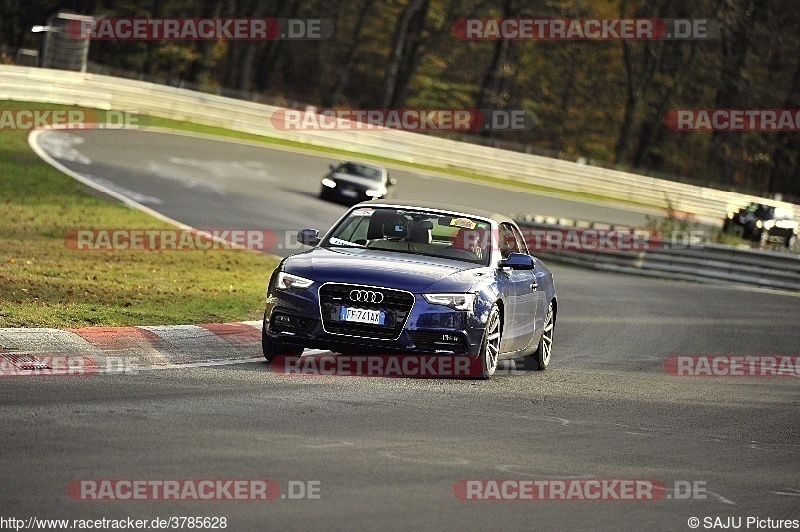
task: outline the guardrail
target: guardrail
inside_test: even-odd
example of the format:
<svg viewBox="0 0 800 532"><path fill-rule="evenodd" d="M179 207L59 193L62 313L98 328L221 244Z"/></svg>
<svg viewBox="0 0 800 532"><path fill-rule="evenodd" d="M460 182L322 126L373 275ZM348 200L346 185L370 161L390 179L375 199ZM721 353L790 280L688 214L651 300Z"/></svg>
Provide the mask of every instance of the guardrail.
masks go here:
<svg viewBox="0 0 800 532"><path fill-rule="evenodd" d="M645 250L626 250L614 249L600 250L550 249L533 251L534 255L546 260L606 271L716 284L723 284L800 291L800 255L775 251L740 248L711 243L691 242L687 241L678 245ZM515 220L522 228L545 231L567 231L585 228L608 230L624 230L629 228L610 227L605 224L573 223L564 224L554 220L542 221L532 221L532 215Z"/></svg>
<svg viewBox="0 0 800 532"><path fill-rule="evenodd" d="M678 211L721 220L729 206L739 207L763 198L669 181L566 161L449 140L411 132L388 129L303 131L278 129L271 122L272 115L282 108L140 81L93 74L27 67L0 65L0 99L31 101L130 111L144 111L154 116L218 127L398 160L466 171L573 192L591 194L662 208L672 207ZM800 219L800 206L794 204L795 215Z"/></svg>

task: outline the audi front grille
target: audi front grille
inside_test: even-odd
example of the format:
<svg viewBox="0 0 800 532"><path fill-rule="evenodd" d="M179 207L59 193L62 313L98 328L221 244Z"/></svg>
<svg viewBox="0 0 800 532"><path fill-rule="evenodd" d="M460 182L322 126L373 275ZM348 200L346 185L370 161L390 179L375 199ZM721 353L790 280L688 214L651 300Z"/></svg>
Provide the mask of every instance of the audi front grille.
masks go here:
<svg viewBox="0 0 800 532"><path fill-rule="evenodd" d="M379 287L334 283L327 283L319 288L319 297L323 328L328 333L373 339L388 340L398 340L414 302L414 297L412 293L400 290ZM384 325L376 325L364 323L345 322L340 320L340 310L343 306L369 310L379 310L385 313Z"/></svg>

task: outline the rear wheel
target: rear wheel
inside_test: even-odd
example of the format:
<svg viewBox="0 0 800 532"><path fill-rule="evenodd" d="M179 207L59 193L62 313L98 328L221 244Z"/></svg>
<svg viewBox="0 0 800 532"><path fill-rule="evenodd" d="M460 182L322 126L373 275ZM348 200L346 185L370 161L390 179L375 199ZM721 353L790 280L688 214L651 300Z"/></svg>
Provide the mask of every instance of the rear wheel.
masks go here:
<svg viewBox="0 0 800 532"><path fill-rule="evenodd" d="M538 371L543 370L549 365L551 358L553 343L554 323L553 304L551 300L549 304L543 327L544 329L536 352L529 356L525 357L525 369Z"/></svg>
<svg viewBox="0 0 800 532"><path fill-rule="evenodd" d="M484 379L491 379L496 370L498 364L501 338L501 325L500 314L498 306L494 305L490 311L483 337L480 354L482 373L481 377Z"/></svg>

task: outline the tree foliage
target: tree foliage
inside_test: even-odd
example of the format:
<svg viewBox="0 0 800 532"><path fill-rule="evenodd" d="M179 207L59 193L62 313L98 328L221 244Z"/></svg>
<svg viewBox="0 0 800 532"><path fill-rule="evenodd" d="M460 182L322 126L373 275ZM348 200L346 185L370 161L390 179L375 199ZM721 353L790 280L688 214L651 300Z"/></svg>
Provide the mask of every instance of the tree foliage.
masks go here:
<svg viewBox="0 0 800 532"><path fill-rule="evenodd" d="M62 11L109 17L234 17L325 18L335 25L335 35L328 40L108 42L92 42L89 58L97 65L129 71L134 75L226 93L235 91L257 99L301 102L324 107L375 108L463 108L523 110L535 119L535 126L525 131L483 132L494 141L514 143L531 151L586 158L596 163L762 194L782 193L786 198L800 198L800 132L675 132L665 126L664 117L670 109L738 108L743 109L800 108L799 11L792 0L698 0L689 3L670 0L466 0L336 0L0 0L0 44L9 49L37 46L37 36L28 31L33 24L43 24L51 14ZM453 22L462 17L705 18L715 20L721 31L715 39L674 41L465 41L454 35Z"/></svg>

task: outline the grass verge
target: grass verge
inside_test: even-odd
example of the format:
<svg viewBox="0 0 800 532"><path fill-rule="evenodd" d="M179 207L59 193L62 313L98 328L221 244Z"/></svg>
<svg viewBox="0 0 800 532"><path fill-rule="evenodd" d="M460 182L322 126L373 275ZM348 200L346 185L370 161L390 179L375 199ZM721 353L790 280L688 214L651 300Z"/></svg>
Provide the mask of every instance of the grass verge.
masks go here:
<svg viewBox="0 0 800 532"><path fill-rule="evenodd" d="M172 226L119 203L111 203L88 194L81 184L40 160L27 145L28 131L3 131L0 146L0 318L0 327L49 327L116 326L223 322L259 319L261 315L268 276L277 263L274 258L243 250L131 251L79 251L66 248L63 238L68 230L83 228L119 228L164 229ZM23 102L0 101L0 109L49 109L67 107Z"/></svg>

